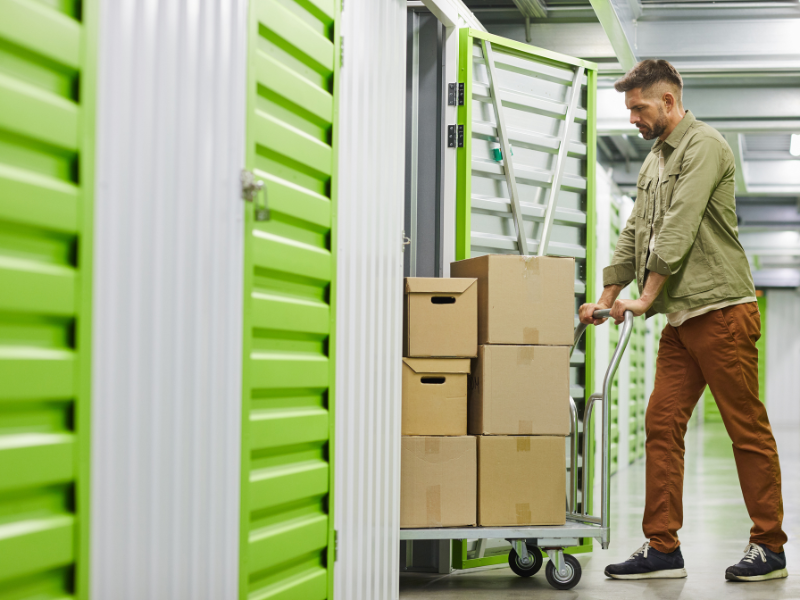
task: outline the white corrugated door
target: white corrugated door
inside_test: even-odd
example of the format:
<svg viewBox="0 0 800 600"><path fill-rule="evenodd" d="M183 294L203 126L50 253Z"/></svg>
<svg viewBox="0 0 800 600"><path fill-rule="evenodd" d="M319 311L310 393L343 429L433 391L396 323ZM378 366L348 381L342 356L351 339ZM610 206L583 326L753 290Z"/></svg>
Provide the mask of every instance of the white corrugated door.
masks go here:
<svg viewBox="0 0 800 600"><path fill-rule="evenodd" d="M343 14L344 57L341 76L338 212L338 252L335 507L334 519L338 537L338 556L334 576L334 597L338 600L392 600L398 597L400 400L402 270L401 233L403 225L404 176L406 33L406 3L401 0L346 0Z"/></svg>

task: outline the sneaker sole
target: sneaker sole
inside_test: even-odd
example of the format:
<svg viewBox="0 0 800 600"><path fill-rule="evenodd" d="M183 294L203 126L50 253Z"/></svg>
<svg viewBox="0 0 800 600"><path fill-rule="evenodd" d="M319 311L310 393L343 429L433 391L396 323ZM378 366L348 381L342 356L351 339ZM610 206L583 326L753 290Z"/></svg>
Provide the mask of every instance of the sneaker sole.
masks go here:
<svg viewBox="0 0 800 600"><path fill-rule="evenodd" d="M658 579L674 579L685 578L687 577L687 573L685 569L675 569L671 570L662 570L644 573L632 574L612 574L606 571L605 572L606 576L614 579L625 580Z"/></svg>
<svg viewBox="0 0 800 600"><path fill-rule="evenodd" d="M726 573L726 579L730 581L753 582L765 581L775 579L785 578L788 577L788 572L786 568L773 571L764 575L754 576L737 576L730 573Z"/></svg>

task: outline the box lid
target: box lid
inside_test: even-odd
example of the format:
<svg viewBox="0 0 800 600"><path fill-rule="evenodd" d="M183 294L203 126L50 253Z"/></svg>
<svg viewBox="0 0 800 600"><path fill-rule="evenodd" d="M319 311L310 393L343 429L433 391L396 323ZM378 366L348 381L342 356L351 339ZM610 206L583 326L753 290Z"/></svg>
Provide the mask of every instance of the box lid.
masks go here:
<svg viewBox="0 0 800 600"><path fill-rule="evenodd" d="M477 278L406 278L406 292L411 293L439 293L460 294L464 292L477 282Z"/></svg>
<svg viewBox="0 0 800 600"><path fill-rule="evenodd" d="M470 374L470 359L450 359L428 358L403 358L403 362L416 373L434 373L438 374L443 373L466 374Z"/></svg>

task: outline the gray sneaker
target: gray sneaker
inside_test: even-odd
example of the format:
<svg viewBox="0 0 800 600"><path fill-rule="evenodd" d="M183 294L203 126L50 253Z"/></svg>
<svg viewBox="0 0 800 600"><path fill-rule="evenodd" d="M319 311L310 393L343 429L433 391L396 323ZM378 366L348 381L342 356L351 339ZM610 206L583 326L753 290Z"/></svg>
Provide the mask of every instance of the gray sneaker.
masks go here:
<svg viewBox="0 0 800 600"><path fill-rule="evenodd" d="M731 581L752 582L783 578L787 577L785 552L777 553L773 552L765 546L753 543L749 543L745 550L745 555L741 561L735 565L728 568L725 575L726 579Z"/></svg>
<svg viewBox="0 0 800 600"><path fill-rule="evenodd" d="M663 553L649 546L648 542L632 554L630 558L623 562L606 566L605 575L611 578L625 580L686 578L687 574L684 565L684 561L679 547L671 553Z"/></svg>

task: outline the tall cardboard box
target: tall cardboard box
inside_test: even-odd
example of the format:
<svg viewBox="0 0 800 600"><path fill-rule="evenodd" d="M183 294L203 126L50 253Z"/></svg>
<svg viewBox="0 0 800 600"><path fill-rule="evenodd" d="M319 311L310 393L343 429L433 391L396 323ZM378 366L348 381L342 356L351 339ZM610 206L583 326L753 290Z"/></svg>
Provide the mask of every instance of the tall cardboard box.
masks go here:
<svg viewBox="0 0 800 600"><path fill-rule="evenodd" d="M402 400L402 435L463 436L467 434L467 410L468 376L470 369L470 359L435 359L403 358Z"/></svg>
<svg viewBox="0 0 800 600"><path fill-rule="evenodd" d="M477 311L478 289L477 279L471 278L449 279L445 278L407 278L405 282L404 325L404 357L464 357L469 358L477 356L477 330L478 326Z"/></svg>
<svg viewBox="0 0 800 600"><path fill-rule="evenodd" d="M570 348L565 346L531 346L481 345L470 376L468 432L473 435L537 435L566 436L570 433L569 390L569 358Z"/></svg>
<svg viewBox="0 0 800 600"><path fill-rule="evenodd" d="M457 437L403 437L401 444L401 483L400 528L454 527L459 526L474 526L476 522L477 473L476 448L476 438L469 436Z"/></svg>
<svg viewBox="0 0 800 600"><path fill-rule="evenodd" d="M566 519L566 457L564 437L514 436L478 436L478 526L563 525Z"/></svg>
<svg viewBox="0 0 800 600"><path fill-rule="evenodd" d="M572 258L541 257L510 255L487 255L451 263L451 277L478 278L478 344L542 345L571 346L573 342L573 333L575 307L574 296L575 266Z"/></svg>

